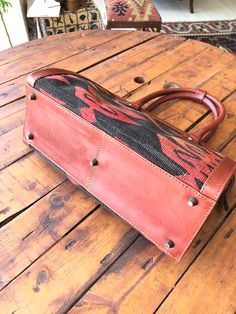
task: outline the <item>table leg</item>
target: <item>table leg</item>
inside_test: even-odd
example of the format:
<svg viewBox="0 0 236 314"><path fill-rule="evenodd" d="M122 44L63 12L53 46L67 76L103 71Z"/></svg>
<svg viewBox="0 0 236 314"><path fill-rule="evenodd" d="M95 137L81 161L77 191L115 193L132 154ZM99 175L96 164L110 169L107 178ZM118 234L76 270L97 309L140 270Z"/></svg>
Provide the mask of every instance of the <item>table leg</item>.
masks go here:
<svg viewBox="0 0 236 314"><path fill-rule="evenodd" d="M193 13L194 13L193 4L193 0L189 0L190 12Z"/></svg>

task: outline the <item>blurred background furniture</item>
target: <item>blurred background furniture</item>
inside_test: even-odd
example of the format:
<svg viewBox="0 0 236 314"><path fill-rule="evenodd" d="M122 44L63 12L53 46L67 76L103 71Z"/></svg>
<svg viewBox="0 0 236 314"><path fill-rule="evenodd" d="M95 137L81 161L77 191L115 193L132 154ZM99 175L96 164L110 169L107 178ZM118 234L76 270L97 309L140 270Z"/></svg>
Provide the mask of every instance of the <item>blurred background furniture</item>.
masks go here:
<svg viewBox="0 0 236 314"><path fill-rule="evenodd" d="M193 0L189 0L190 12L193 13L194 13L193 2Z"/></svg>
<svg viewBox="0 0 236 314"><path fill-rule="evenodd" d="M73 32L79 30L99 29L103 28L101 17L99 11L92 0L75 0L65 1L57 0L57 2L60 2L61 8L56 15L51 16L37 15L37 10L36 10L34 19L28 19L29 31L30 35L30 39L34 39L44 37L51 35L55 35L65 33Z"/></svg>
<svg viewBox="0 0 236 314"><path fill-rule="evenodd" d="M191 13L194 13L193 2L193 0L189 0L189 9ZM181 1L183 0L179 0ZM57 1L58 0L56 0L56 1Z"/></svg>
<svg viewBox="0 0 236 314"><path fill-rule="evenodd" d="M151 29L155 31L160 31L161 25L161 17L151 0L127 0L123 1L111 0L105 0L106 5L107 17L107 28L126 28L147 29Z"/></svg>

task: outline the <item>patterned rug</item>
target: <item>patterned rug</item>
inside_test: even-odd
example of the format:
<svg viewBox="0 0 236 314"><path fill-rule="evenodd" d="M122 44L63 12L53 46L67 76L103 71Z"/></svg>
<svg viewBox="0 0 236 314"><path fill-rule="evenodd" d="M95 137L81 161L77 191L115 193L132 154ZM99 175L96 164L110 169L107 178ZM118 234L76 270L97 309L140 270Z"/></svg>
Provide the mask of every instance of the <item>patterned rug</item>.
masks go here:
<svg viewBox="0 0 236 314"><path fill-rule="evenodd" d="M232 20L230 21L220 21L198 22L184 22L166 23L162 23L162 27L161 32L170 34L174 34L185 37L199 40L219 47L222 47L231 52L236 53L236 20Z"/></svg>
<svg viewBox="0 0 236 314"><path fill-rule="evenodd" d="M227 35L236 34L236 20L232 20L228 21L220 21L198 22L182 22L166 23L162 23L162 31L166 33L173 33L184 36L206 36Z"/></svg>

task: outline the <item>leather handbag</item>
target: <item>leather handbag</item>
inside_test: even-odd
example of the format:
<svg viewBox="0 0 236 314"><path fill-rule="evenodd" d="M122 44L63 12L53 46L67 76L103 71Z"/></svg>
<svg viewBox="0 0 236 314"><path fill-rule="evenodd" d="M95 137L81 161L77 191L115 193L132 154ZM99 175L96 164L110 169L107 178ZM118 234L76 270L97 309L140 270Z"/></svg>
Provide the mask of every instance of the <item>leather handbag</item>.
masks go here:
<svg viewBox="0 0 236 314"><path fill-rule="evenodd" d="M103 205L117 214L163 251L177 260L181 259L217 202L221 201L232 182L236 168L235 162L210 148L204 143L216 130L219 123L223 120L225 113L223 105L216 99L205 91L188 89L168 89L153 93L137 101L132 103L113 94L89 79L70 71L52 68L40 70L29 75L27 79L27 92L26 103L27 109L23 140L64 172L70 181L80 187L94 197ZM188 134L153 116L148 112L164 102L178 98L191 99L207 106L213 112L214 122L192 134Z"/></svg>

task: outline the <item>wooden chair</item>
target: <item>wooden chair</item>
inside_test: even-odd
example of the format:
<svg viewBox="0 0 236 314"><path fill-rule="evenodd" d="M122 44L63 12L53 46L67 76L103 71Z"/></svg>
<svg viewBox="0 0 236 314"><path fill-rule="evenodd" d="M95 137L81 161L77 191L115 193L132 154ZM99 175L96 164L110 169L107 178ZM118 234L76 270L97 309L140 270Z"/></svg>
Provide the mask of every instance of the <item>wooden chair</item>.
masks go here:
<svg viewBox="0 0 236 314"><path fill-rule="evenodd" d="M192 13L194 13L193 2L193 0L189 0L189 5L191 14Z"/></svg>
<svg viewBox="0 0 236 314"><path fill-rule="evenodd" d="M194 13L193 0L189 0L189 8L191 13ZM181 1L183 0L179 0Z"/></svg>
<svg viewBox="0 0 236 314"><path fill-rule="evenodd" d="M151 0L120 0L122 1L114 0L105 0L106 4L107 16L107 28L129 28L144 29L148 29L156 31L160 31L161 25L161 18L157 10L153 4Z"/></svg>

